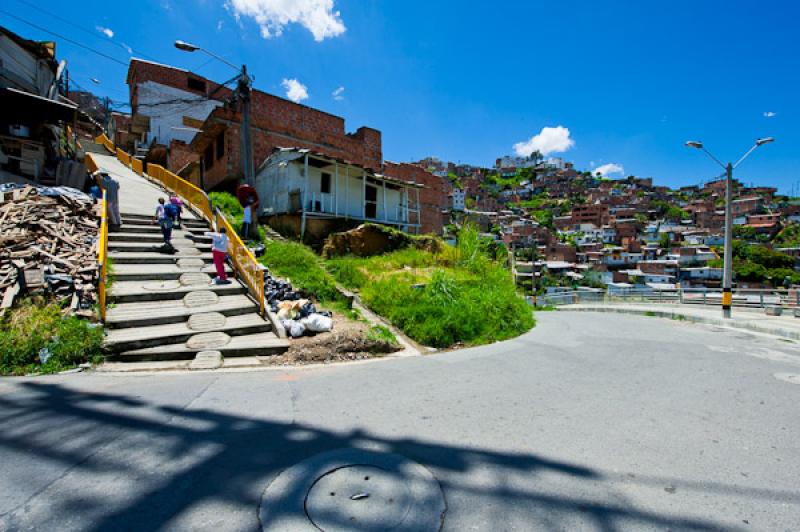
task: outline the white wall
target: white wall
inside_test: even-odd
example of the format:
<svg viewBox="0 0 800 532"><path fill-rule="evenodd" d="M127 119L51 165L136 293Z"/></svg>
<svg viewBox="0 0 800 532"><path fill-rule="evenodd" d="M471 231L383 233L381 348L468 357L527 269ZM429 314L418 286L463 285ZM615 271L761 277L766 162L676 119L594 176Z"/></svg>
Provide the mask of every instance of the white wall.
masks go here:
<svg viewBox="0 0 800 532"><path fill-rule="evenodd" d="M167 86L151 81L146 81L137 85L138 114L150 116L150 129L145 142L150 143L155 138L158 143L168 145L173 139L189 143L195 135L196 131L187 131L183 121L184 116L203 121L207 118L213 109L222 105L221 101L211 100L191 92Z"/></svg>
<svg viewBox="0 0 800 532"><path fill-rule="evenodd" d="M334 165L318 168L309 165L308 170L309 177L307 190L305 189L304 172L304 157L296 152L286 152L273 155L268 165L261 170L256 177L256 188L261 199L262 212L284 213L290 210L290 196L293 191L299 191L302 197L307 194L302 202L305 210L311 210L312 202L319 202L322 212L357 218L362 218L364 214L363 169L339 165L338 181ZM393 190L386 188L385 193L386 212L384 212L384 187L379 183L377 187L377 219L400 222L405 222L403 205L405 200L403 190ZM323 194L321 190L322 172L330 174L331 178L330 193Z"/></svg>

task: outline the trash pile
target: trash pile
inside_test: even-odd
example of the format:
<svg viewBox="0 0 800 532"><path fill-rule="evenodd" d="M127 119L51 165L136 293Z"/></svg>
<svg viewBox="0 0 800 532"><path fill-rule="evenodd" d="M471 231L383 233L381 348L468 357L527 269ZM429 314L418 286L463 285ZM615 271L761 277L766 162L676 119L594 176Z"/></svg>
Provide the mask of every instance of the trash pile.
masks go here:
<svg viewBox="0 0 800 532"><path fill-rule="evenodd" d="M265 298L272 312L276 314L288 335L296 339L308 333L330 332L333 328L333 322L331 313L326 311L318 311L313 303L308 299L301 298L300 294L293 290L289 282L272 277L265 268Z"/></svg>
<svg viewBox="0 0 800 532"><path fill-rule="evenodd" d="M63 187L4 186L0 191L0 284L1 308L12 307L16 298L26 294L47 294L55 296L75 314L88 317L93 315L91 309L96 300L97 262L98 209L91 198L77 190Z"/></svg>

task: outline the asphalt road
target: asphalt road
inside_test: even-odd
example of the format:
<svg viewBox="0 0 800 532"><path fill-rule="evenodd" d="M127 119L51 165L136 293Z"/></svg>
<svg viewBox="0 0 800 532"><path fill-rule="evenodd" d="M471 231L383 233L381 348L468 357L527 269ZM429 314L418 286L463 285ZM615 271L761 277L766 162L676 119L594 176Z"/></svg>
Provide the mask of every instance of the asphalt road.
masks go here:
<svg viewBox="0 0 800 532"><path fill-rule="evenodd" d="M90 374L0 380L0 530L244 530L259 531L259 506L266 486L284 470L305 459L333 449L356 448L400 455L423 465L438 481L447 503L443 531L562 530L800 530L800 387L790 376L800 373L800 345L747 334L655 318L588 313L540 312L536 329L521 338L492 346L373 363L275 371L127 376Z"/></svg>

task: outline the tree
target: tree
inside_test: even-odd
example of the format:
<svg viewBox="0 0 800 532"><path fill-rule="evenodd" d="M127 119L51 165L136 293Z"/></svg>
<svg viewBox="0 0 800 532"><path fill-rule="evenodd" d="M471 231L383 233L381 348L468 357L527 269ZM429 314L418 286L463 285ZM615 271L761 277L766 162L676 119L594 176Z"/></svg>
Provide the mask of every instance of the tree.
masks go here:
<svg viewBox="0 0 800 532"><path fill-rule="evenodd" d="M668 233L665 232L660 234L659 241L659 247L666 250L670 249L671 245L671 242L670 237Z"/></svg>

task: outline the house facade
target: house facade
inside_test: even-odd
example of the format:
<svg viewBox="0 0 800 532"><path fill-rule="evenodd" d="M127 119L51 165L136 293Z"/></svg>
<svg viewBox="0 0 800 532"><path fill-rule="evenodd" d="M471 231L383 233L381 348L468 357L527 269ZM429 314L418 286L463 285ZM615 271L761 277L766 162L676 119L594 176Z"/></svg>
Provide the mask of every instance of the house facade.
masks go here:
<svg viewBox="0 0 800 532"><path fill-rule="evenodd" d="M394 226L408 232L419 232L422 226L420 216L420 191L424 185L383 175L359 165L330 157L322 153L300 148L279 148L274 151L257 171L256 188L260 198L259 215L278 230L314 240L323 238L332 231L363 222L371 222Z"/></svg>

